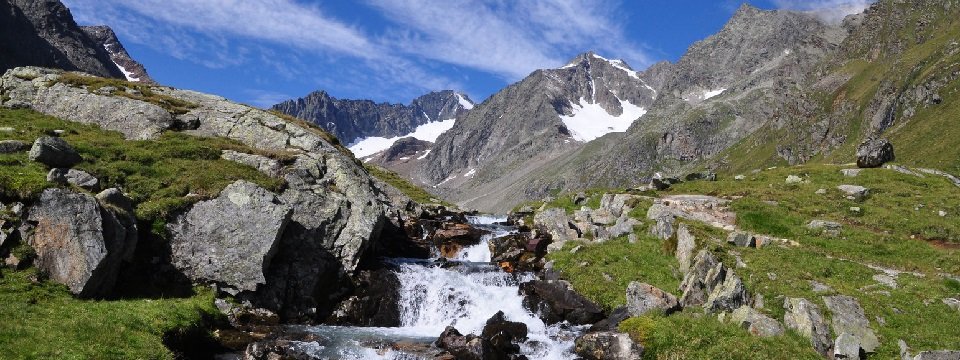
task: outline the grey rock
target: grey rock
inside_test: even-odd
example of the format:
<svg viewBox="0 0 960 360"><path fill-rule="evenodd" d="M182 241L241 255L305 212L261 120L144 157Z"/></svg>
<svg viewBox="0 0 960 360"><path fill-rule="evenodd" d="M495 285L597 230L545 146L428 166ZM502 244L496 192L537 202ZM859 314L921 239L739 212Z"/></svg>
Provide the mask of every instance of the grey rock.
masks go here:
<svg viewBox="0 0 960 360"><path fill-rule="evenodd" d="M77 194L64 189L48 189L41 193L40 198L35 205L28 210L27 220L35 225L34 229L28 232L27 242L37 252L37 266L49 275L52 280L67 285L71 292L82 297L97 297L109 295L116 279L118 267L124 257L136 243L128 240L136 237L136 228L126 228L117 218L114 213L101 206L93 196L86 194Z"/></svg>
<svg viewBox="0 0 960 360"><path fill-rule="evenodd" d="M788 184L795 184L800 183L804 180L801 177L793 175L790 175L786 178L785 183Z"/></svg>
<svg viewBox="0 0 960 360"><path fill-rule="evenodd" d="M895 157L893 145L887 139L876 139L870 138L859 145L857 149L857 166L861 168L874 168L879 167L888 162L894 161Z"/></svg>
<svg viewBox="0 0 960 360"><path fill-rule="evenodd" d="M680 270L682 274L686 274L690 268L694 250L696 247L696 241L694 236L690 232L685 224L681 224L678 226L677 237L677 247L675 252L675 256L678 261Z"/></svg>
<svg viewBox="0 0 960 360"><path fill-rule="evenodd" d="M960 360L960 351L956 350L939 350L935 351L924 351L919 353L913 360Z"/></svg>
<svg viewBox="0 0 960 360"><path fill-rule="evenodd" d="M729 235L727 242L731 244L741 247L757 247L756 237L749 233L743 232L734 232Z"/></svg>
<svg viewBox="0 0 960 360"><path fill-rule="evenodd" d="M949 307L955 310L960 311L960 299L954 298L945 298L941 301Z"/></svg>
<svg viewBox="0 0 960 360"><path fill-rule="evenodd" d="M733 311L729 317L730 321L742 327L755 336L768 337L783 335L784 330L780 323L760 312L748 306L743 306Z"/></svg>
<svg viewBox="0 0 960 360"><path fill-rule="evenodd" d="M913 360L913 358L910 354L910 350L908 346L904 340L900 339L898 339L898 343L900 358L902 360Z"/></svg>
<svg viewBox="0 0 960 360"><path fill-rule="evenodd" d="M857 177L860 173L862 169L842 169L841 172L844 176L849 177Z"/></svg>
<svg viewBox="0 0 960 360"><path fill-rule="evenodd" d="M825 284L821 283L817 281L811 280L810 283L812 291L819 293L830 292L834 290L829 286Z"/></svg>
<svg viewBox="0 0 960 360"><path fill-rule="evenodd" d="M642 344L634 342L627 334L607 331L584 334L575 340L575 353L585 360L641 360L644 350Z"/></svg>
<svg viewBox="0 0 960 360"><path fill-rule="evenodd" d="M291 217L292 209L279 201L276 195L252 183L239 180L225 188L217 199L198 203L168 226L171 237L171 260L175 267L194 280L218 282L240 291L256 291L258 286L266 283L264 271L270 267L270 263L277 250L279 241Z"/></svg>
<svg viewBox="0 0 960 360"><path fill-rule="evenodd" d="M653 311L659 311L665 314L669 314L680 309L680 304L675 296L651 285L634 281L629 284L626 293L627 308L631 316L638 317Z"/></svg>
<svg viewBox="0 0 960 360"><path fill-rule="evenodd" d="M819 195L823 195L827 194L827 190L821 188L816 191L815 194Z"/></svg>
<svg viewBox="0 0 960 360"><path fill-rule="evenodd" d="M536 212L534 219L534 223L545 227L546 232L550 234L553 240L549 248L552 251L559 250L567 240L571 240L578 239L581 235L577 227L573 225L566 213L563 209L551 208Z"/></svg>
<svg viewBox="0 0 960 360"><path fill-rule="evenodd" d="M832 327L835 334L842 334L846 333L858 339L860 346L865 352L870 353L874 352L879 345L879 340L870 327L870 324L858 302L855 298L849 296L837 295L823 298L827 308L831 311L832 317Z"/></svg>
<svg viewBox="0 0 960 360"><path fill-rule="evenodd" d="M895 289L899 286L897 286L896 278L886 274L877 274L873 276L873 280L885 286Z"/></svg>
<svg viewBox="0 0 960 360"><path fill-rule="evenodd" d="M835 359L840 359L861 360L861 347L860 338L848 333L841 333L835 341L833 354Z"/></svg>
<svg viewBox="0 0 960 360"><path fill-rule="evenodd" d="M834 237L839 236L842 228L841 224L835 222L820 220L812 220L807 226L808 229L815 230L820 230L821 234Z"/></svg>
<svg viewBox="0 0 960 360"><path fill-rule="evenodd" d="M784 298L784 305L785 312L784 317L784 324L787 328L795 330L801 335L809 339L812 345L817 352L825 356L828 354L831 346L830 335L830 331L823 317L819 306L805 299L799 298Z"/></svg>
<svg viewBox="0 0 960 360"><path fill-rule="evenodd" d="M83 32L74 20L68 8L58 1L10 0L0 4L0 24L4 24L4 31L0 32L0 53L6 54L0 61L0 72L14 67L31 65L65 69L72 71L81 71L105 77L123 78L123 75L111 61L105 49Z"/></svg>
<svg viewBox="0 0 960 360"><path fill-rule="evenodd" d="M717 266L721 265L713 254L705 250L701 250L694 259L693 264L685 276L680 286L681 295L680 302L683 307L699 306L704 304L711 291L717 284L719 280L707 278L708 273Z"/></svg>
<svg viewBox="0 0 960 360"><path fill-rule="evenodd" d="M155 84L155 81L148 75L144 66L140 63L133 59L120 42L113 30L107 26L100 25L98 26L82 26L81 30L85 33L95 42L105 49L109 55L112 62L126 70L130 75L127 80L149 84Z"/></svg>
<svg viewBox="0 0 960 360"><path fill-rule="evenodd" d="M26 150L30 148L30 144L17 140L4 140L0 142L0 154L12 153L21 152Z"/></svg>
<svg viewBox="0 0 960 360"><path fill-rule="evenodd" d="M617 220L616 224L607 228L608 235L612 238L633 234L634 227L641 224L640 222L635 219L623 216Z"/></svg>
<svg viewBox="0 0 960 360"><path fill-rule="evenodd" d="M47 136L42 136L35 141L30 149L29 156L30 160L39 162L51 167L58 167L69 168L83 160L82 158L67 142L60 138Z"/></svg>
<svg viewBox="0 0 960 360"><path fill-rule="evenodd" d="M242 153L231 150L224 150L221 155L221 158L249 166L254 168L266 175L274 177L279 177L281 172L281 165L279 161L260 155Z"/></svg>
<svg viewBox="0 0 960 360"><path fill-rule="evenodd" d="M89 191L99 191L99 180L95 177L86 172L81 170L60 168L55 168L50 170L47 175L47 181L63 185L71 184Z"/></svg>
<svg viewBox="0 0 960 360"><path fill-rule="evenodd" d="M731 270L725 269L722 264L712 270L717 273L716 278L723 276L723 281L713 288L704 305L705 309L713 312L732 311L750 303L750 299L742 280ZM708 273L707 278L714 277L714 275Z"/></svg>
<svg viewBox="0 0 960 360"><path fill-rule="evenodd" d="M848 199L860 201L864 200L869 194L869 189L861 186L843 184L845 185L840 185L836 188L848 197Z"/></svg>
<svg viewBox="0 0 960 360"><path fill-rule="evenodd" d="M746 180L746 176L742 175L736 175L733 180L740 181Z"/></svg>
<svg viewBox="0 0 960 360"><path fill-rule="evenodd" d="M656 219L656 223L654 225L650 230L651 235L662 240L666 240L671 238L674 234L675 217L671 215L664 215L666 216L661 216Z"/></svg>

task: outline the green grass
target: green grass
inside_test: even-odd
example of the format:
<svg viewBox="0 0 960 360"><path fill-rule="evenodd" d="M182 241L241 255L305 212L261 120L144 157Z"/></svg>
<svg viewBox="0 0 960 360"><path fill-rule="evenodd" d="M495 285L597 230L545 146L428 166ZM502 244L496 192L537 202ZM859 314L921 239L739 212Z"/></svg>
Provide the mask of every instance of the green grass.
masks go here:
<svg viewBox="0 0 960 360"><path fill-rule="evenodd" d="M645 350L643 358L652 360L667 359L792 359L823 359L813 349L807 340L793 333L775 337L767 338L753 336L735 324L717 321L715 317L690 311L671 315L672 316L648 316L628 319L620 324L620 330L629 334L634 340L643 343Z"/></svg>
<svg viewBox="0 0 960 360"><path fill-rule="evenodd" d="M364 164L364 167L374 176L382 181L387 183L401 191L405 195L409 197L416 202L423 204L439 203L446 206L452 206L448 203L437 199L437 197L427 192L396 173L378 166L370 164Z"/></svg>
<svg viewBox="0 0 960 360"><path fill-rule="evenodd" d="M249 180L271 190L279 190L284 184L282 180L270 178L251 167L220 159L221 151L226 149L267 155L286 161L285 154L264 154L234 141L221 138L205 138L169 132L154 140L127 141L120 133L101 130L98 126L68 122L27 110L0 109L0 126L16 128L15 132L7 134L6 138L31 142L40 136L58 129L66 132L63 136L85 159L75 167L93 174L100 180L102 188L120 187L135 201L138 219L150 223L159 219L165 219L172 211L203 199L214 197L228 184L241 179ZM42 165L28 160L26 152L0 156L0 183L3 197L25 199L35 196L43 189L51 186L45 179L48 169Z"/></svg>
<svg viewBox="0 0 960 360"><path fill-rule="evenodd" d="M166 333L197 326L207 318L217 316L218 312L213 303L213 293L207 290L200 290L194 297L178 299L147 299L106 301L80 300L73 298L65 286L46 282L35 282L30 279L36 276L33 268L22 271L5 271L0 279L0 343L0 357L10 359L173 359L174 355L164 345L162 339Z"/></svg>
<svg viewBox="0 0 960 360"><path fill-rule="evenodd" d="M783 297L804 297L819 305L830 322L822 296L841 294L858 298L882 344L873 358L897 358L897 339L904 339L915 351L960 348L959 314L942 303L943 298L960 297L960 283L939 274L960 275L960 189L942 177L928 175L922 178L885 169L866 169L856 178L843 177L840 166L815 164L765 170L738 181L723 176L719 181L682 183L651 195L702 194L732 198L731 207L737 214L737 226L743 230L797 241L799 247L736 248L707 239L725 239L727 233L703 224L687 223L700 247L709 249L741 276L749 292L764 297L764 314L783 321ZM679 279L672 253L675 241L661 241L645 236L647 222L636 230L641 235L636 245L621 239L582 247L575 255L568 251L576 242L549 256L558 272L580 292L609 309L623 304L626 285L631 281L645 281L676 295ZM754 339L734 326L695 314L685 313L671 316L633 319L624 325L631 334L643 339L650 359L691 358L761 358L796 353L797 339L792 335L770 339ZM882 266L921 274L900 274L895 289L879 285L873 277L881 272L866 265ZM805 226L813 219L836 221L844 226L839 237L827 237ZM870 187L871 195L862 202L847 200L835 187L843 183ZM629 215L643 219L649 204L645 202ZM802 176L804 183L789 185L784 182L788 175ZM813 292L813 280L833 289L822 293ZM736 251L747 266L737 268L730 251ZM863 208L860 214L850 212L851 205ZM816 195L817 189L827 189L826 195ZM935 213L941 210L948 212L945 218ZM810 350L805 340L799 349ZM730 352L738 348L758 350Z"/></svg>

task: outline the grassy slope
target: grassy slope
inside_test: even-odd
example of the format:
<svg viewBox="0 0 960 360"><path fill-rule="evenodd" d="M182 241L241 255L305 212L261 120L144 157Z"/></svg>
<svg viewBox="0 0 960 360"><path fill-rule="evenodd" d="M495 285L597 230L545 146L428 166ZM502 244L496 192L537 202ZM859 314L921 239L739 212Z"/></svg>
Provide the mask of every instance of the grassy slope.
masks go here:
<svg viewBox="0 0 960 360"><path fill-rule="evenodd" d="M923 239L960 244L960 190L941 177L920 178L883 169L864 170L857 178L844 178L838 166L810 165L769 170L754 174L743 181L692 182L680 184L665 192L677 194L696 193L738 198L731 205L738 215L738 227L759 233L792 239L802 244L797 248L736 249L706 239L725 239L724 232L690 223L700 246L711 250L732 267L734 262L729 250L737 251L748 267L735 269L746 282L749 291L763 295L766 300L764 312L782 321L782 296L805 297L823 306L822 296L834 294L850 295L859 299L882 343L876 358L893 358L898 356L896 341L901 338L917 351L960 347L960 329L953 325L960 319L960 314L940 302L943 298L960 296L960 282L938 276L946 272L960 277L960 250L935 246ZM675 293L681 277L676 269L672 241L663 242L646 235L649 222L637 227L638 241L635 245L619 238L602 244L584 246L575 255L566 250L549 254L557 269L582 293L608 308L624 304L624 290L630 281L644 281ZM730 353L733 348L765 349L767 355L809 350L805 342L800 348L792 335L773 342L749 337L745 332L731 330L709 317L700 317L694 312L679 316L645 318L625 324L634 336L644 338L649 350L647 358L701 357L706 358L746 358L763 352L754 351ZM918 272L922 275L900 274L896 290L879 286L872 277L880 272L863 265L870 264ZM834 220L845 225L839 238L824 237L804 227L812 219ZM873 195L859 203L844 199L835 188L841 184L855 184L871 188ZM833 290L826 293L813 293L810 280L829 285ZM789 175L800 175L809 182L788 186L783 180ZM862 214L850 213L850 206L860 206ZM630 215L643 218L644 208ZM820 188L828 190L826 195L814 194ZM941 210L947 212L946 218L936 214ZM565 250L577 245L571 242Z"/></svg>
<svg viewBox="0 0 960 360"><path fill-rule="evenodd" d="M11 272L5 270L0 281L0 341L0 359L173 359L173 354L163 345L162 338L165 333L189 327L219 313L214 306L212 292L205 290L190 298L176 299L147 299L104 301L78 300L73 298L65 286L44 282L37 283L30 280L36 273L32 270Z"/></svg>

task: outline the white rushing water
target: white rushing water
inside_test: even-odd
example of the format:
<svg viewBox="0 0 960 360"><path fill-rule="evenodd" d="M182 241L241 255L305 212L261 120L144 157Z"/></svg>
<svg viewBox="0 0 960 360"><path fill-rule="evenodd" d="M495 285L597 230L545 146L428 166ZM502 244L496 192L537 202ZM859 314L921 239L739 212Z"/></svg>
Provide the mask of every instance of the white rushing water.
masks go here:
<svg viewBox="0 0 960 360"><path fill-rule="evenodd" d="M347 359L417 359L417 356L390 350L377 350L363 347L364 339L377 338L383 339L431 342L448 326L453 326L463 334L481 333L486 321L499 311L503 311L507 320L525 323L528 328L528 341L522 345L521 350L528 358L549 360L570 359L575 357L572 353L573 341L579 330L563 325L546 325L540 318L523 307L519 287L520 283L536 279L532 274L513 275L500 270L490 263L491 255L488 245L488 240L513 233L515 229L497 225L507 219L491 217L470 217L470 223L493 232L484 236L480 244L464 249L456 260L464 264L455 267L445 268L412 263L400 265L397 274L401 284L399 305L402 327L393 328L317 327L317 332L339 340L335 343L317 351L317 355L336 353L336 358Z"/></svg>

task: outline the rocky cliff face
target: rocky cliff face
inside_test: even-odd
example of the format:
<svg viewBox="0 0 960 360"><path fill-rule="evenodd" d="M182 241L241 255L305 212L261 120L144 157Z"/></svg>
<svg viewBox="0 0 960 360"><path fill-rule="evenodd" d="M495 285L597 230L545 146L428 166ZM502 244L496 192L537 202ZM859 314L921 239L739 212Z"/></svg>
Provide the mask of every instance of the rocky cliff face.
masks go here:
<svg viewBox="0 0 960 360"><path fill-rule="evenodd" d="M120 70L128 81L141 82L149 84L157 84L148 74L144 66L132 58L121 43L114 32L110 27L102 25L97 26L84 26L80 28L92 39L107 51L112 61Z"/></svg>
<svg viewBox="0 0 960 360"><path fill-rule="evenodd" d="M593 53L585 53L575 58L561 68L536 71L523 80L500 91L457 122L451 130L441 135L414 180L433 186L457 201L487 193L482 187L492 184L502 185L511 183L535 166L545 163L581 147L596 136L612 131L614 126L622 126L621 132L653 103L657 93L641 76L621 60L609 60ZM588 126L607 121L608 125Z"/></svg>
<svg viewBox="0 0 960 360"><path fill-rule="evenodd" d="M58 0L2 0L0 4L0 72L14 67L31 65L57 68L73 71L81 71L103 77L124 78L124 75L112 61L106 49L88 36L74 21L68 9Z"/></svg>
<svg viewBox="0 0 960 360"><path fill-rule="evenodd" d="M541 198L553 189L631 185L656 171L679 171L698 161L711 158L765 126L783 128L810 110L811 104L803 98L803 91L812 86L811 79L826 56L836 52L848 32L841 27L824 23L812 15L786 11L765 11L744 4L719 33L694 44L677 63L659 63L636 75L620 68L617 63L601 60L583 61L593 55L582 56L562 69L540 71L495 95L439 139L419 180L433 185L468 169L476 168L476 181L443 183L453 188L446 193L464 205L489 210L504 210L524 199ZM570 141L562 116L571 114L575 108L567 104L580 97L594 100L610 114L617 114L616 100L628 100L645 108L645 115L625 132L600 137L583 145ZM498 187L483 186L479 182L496 182ZM606 69L597 76L597 69Z"/></svg>
<svg viewBox="0 0 960 360"><path fill-rule="evenodd" d="M410 134L417 126L432 122L455 119L473 107L473 103L467 95L448 90L425 94L414 100L408 105L381 103L365 100L348 100L335 98L323 91L314 92L303 98L287 101L273 106L274 109L289 115L308 120L329 131L347 145L366 137L382 137L391 138Z"/></svg>

